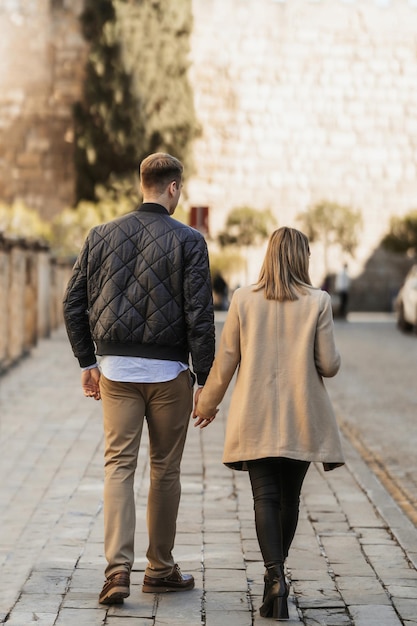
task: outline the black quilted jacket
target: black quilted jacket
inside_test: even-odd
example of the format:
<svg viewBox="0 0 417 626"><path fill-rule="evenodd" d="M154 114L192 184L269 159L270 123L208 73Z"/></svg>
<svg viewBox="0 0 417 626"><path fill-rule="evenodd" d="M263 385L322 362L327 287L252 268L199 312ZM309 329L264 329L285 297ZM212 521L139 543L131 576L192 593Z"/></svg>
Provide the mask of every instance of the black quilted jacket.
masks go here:
<svg viewBox="0 0 417 626"><path fill-rule="evenodd" d="M191 354L192 365L200 384L204 383L213 362L215 341L213 307L206 242L199 232L173 219L162 205L145 203L135 211L91 230L76 262L64 299L64 319L73 351L82 367L95 363L96 355L126 355L188 362Z"/></svg>

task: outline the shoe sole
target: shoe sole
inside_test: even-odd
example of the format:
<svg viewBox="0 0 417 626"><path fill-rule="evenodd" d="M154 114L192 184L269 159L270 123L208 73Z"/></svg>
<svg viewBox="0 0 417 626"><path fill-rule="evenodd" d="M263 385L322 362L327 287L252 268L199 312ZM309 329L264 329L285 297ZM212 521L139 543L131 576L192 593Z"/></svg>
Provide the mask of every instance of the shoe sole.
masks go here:
<svg viewBox="0 0 417 626"><path fill-rule="evenodd" d="M123 604L125 598L129 597L130 592L125 590L119 590L115 590L110 592L104 597L99 599L99 603L107 605L114 604Z"/></svg>
<svg viewBox="0 0 417 626"><path fill-rule="evenodd" d="M178 592L191 591L194 587L194 581L193 584L185 587L181 587L161 586L148 585L144 584L141 590L145 593L157 593Z"/></svg>

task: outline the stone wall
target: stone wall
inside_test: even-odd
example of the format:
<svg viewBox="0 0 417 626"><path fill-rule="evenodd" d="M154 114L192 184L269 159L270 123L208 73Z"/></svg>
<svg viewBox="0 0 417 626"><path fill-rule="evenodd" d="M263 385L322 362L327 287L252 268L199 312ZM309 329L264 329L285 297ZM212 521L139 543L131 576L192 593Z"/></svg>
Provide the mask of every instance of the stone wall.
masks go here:
<svg viewBox="0 0 417 626"><path fill-rule="evenodd" d="M365 294L367 285L375 285L375 267L384 262L384 271L393 273L389 289L382 284L375 301L386 302L402 281L403 270L377 251L392 215L402 215L417 206L417 0L193 0L194 28L192 39L190 76L202 132L194 147L196 170L189 178L184 206L210 206L210 226L213 236L223 227L228 211L242 205L273 210L279 224L299 226L297 215L318 200L327 199L359 209L365 219L355 260L347 258L351 272ZM1 0L0 15L0 200L21 199L47 217L72 204L74 193L72 103L80 97L86 47L78 26L83 0ZM323 279L324 267L322 249L313 246L312 272L315 283ZM252 252L249 263L251 281L257 276L261 254ZM335 248L329 270L336 271L345 259Z"/></svg>
<svg viewBox="0 0 417 626"><path fill-rule="evenodd" d="M64 293L71 271L71 264L67 262L58 262L51 254L48 248L38 243L20 239L6 238L0 234L0 329L0 373L28 353L37 343L40 338L48 337L52 331L63 323L62 302Z"/></svg>
<svg viewBox="0 0 417 626"><path fill-rule="evenodd" d="M3 0L0 6L0 112L0 199L8 203L17 198L22 199L30 207L39 209L44 217L49 217L73 203L74 191L72 105L80 96L85 50L85 44L80 32L78 18L83 0Z"/></svg>
<svg viewBox="0 0 417 626"><path fill-rule="evenodd" d="M272 208L279 225L299 226L295 216L317 201L327 199L362 210L364 223L356 259L347 259L353 275L359 276L387 228L391 214L401 215L417 207L417 2L408 0L194 0L194 26L191 73L197 114L202 126L202 135L195 145L196 174L189 184L190 203L211 205L211 231L222 227L228 211L235 206L248 205L258 209ZM318 281L323 271L321 249L312 254L312 271ZM335 250L331 270L336 271L345 259ZM252 278L257 275L259 264L254 260Z"/></svg>

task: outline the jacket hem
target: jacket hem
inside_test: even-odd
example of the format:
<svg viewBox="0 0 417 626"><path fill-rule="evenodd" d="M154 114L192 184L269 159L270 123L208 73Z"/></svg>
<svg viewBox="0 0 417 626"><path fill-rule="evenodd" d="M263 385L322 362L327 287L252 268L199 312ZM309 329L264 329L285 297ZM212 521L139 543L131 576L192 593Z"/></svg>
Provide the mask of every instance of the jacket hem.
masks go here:
<svg viewBox="0 0 417 626"><path fill-rule="evenodd" d="M165 346L153 344L124 343L97 341L97 354L101 356L109 355L118 356L128 356L159 359L164 360L180 361L187 364L189 360L188 355L188 351L177 347Z"/></svg>

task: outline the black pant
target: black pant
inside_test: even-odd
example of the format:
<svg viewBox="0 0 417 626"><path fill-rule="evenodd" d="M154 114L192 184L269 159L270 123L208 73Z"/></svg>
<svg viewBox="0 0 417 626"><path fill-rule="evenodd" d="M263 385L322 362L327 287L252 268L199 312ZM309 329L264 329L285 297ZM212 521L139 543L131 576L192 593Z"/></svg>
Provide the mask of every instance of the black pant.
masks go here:
<svg viewBox="0 0 417 626"><path fill-rule="evenodd" d="M256 531L261 552L266 567L279 563L283 563L286 558L297 527L299 511L299 499L302 485L310 463L306 461L302 461L285 458L267 458L248 462L248 466L254 501Z"/></svg>

